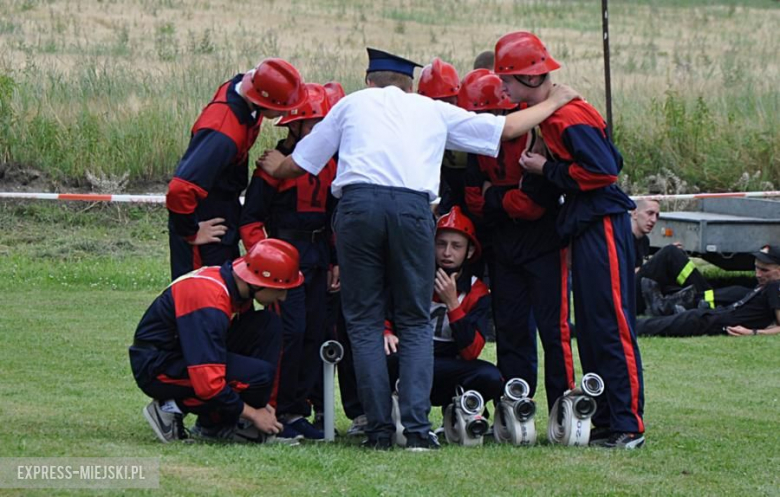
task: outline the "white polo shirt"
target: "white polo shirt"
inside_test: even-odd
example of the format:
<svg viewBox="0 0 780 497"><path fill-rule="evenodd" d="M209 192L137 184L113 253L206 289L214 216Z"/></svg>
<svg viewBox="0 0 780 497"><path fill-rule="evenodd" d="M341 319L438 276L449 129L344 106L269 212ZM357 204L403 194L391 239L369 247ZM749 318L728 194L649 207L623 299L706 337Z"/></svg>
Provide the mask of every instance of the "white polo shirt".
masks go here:
<svg viewBox="0 0 780 497"><path fill-rule="evenodd" d="M494 157L498 154L505 120L503 116L468 112L458 107L413 93L406 93L393 85L385 88L367 88L351 94L340 100L322 121L315 126L311 134L298 143L292 155L293 160L307 172L317 175L337 150L339 155L337 174L332 186L333 196L340 197L343 186L360 183L406 188L427 193L431 201L438 196L441 163L445 149L469 152Z"/></svg>

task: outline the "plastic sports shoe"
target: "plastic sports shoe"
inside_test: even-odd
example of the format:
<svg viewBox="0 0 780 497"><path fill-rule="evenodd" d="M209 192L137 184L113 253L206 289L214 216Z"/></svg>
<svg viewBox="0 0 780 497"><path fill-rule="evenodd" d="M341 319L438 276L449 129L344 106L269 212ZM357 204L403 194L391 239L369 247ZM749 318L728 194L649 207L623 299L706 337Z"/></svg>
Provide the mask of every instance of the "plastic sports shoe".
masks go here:
<svg viewBox="0 0 780 497"><path fill-rule="evenodd" d="M634 433L622 432L620 433L613 433L609 438L602 446L606 448L615 449L624 449L628 450L640 448L644 445L645 441L644 433Z"/></svg>
<svg viewBox="0 0 780 497"><path fill-rule="evenodd" d="M416 433L409 433L406 437L406 451L420 452L440 449L440 444L437 437L434 432L429 431L427 435Z"/></svg>
<svg viewBox="0 0 780 497"><path fill-rule="evenodd" d="M589 445L594 446L603 446L609 439L612 434L610 428L606 426L600 427L595 427L591 430L590 434Z"/></svg>
<svg viewBox="0 0 780 497"><path fill-rule="evenodd" d="M184 426L182 414L172 413L166 412L162 410L159 401L154 400L142 410L143 415L153 430L158 439L163 443L167 443L177 440L188 440L189 436Z"/></svg>
<svg viewBox="0 0 780 497"><path fill-rule="evenodd" d="M305 418L300 418L295 421L290 423L285 423L285 430L289 427L304 437L304 439L311 440L324 440L324 433L316 428Z"/></svg>
<svg viewBox="0 0 780 497"><path fill-rule="evenodd" d="M298 442L304 438L304 436L289 425L285 423L282 423L283 427L283 430L275 436L276 439L281 440L285 440Z"/></svg>
<svg viewBox="0 0 780 497"><path fill-rule="evenodd" d="M379 437L373 438L370 436L361 443L361 447L368 449L380 451L387 451L391 450L393 446L392 439L390 436Z"/></svg>
<svg viewBox="0 0 780 497"><path fill-rule="evenodd" d="M196 422L192 430L192 432L195 437L204 441L215 442L256 443L265 443L267 436L256 428L250 421L241 419L233 426L223 425L212 427L205 427Z"/></svg>
<svg viewBox="0 0 780 497"><path fill-rule="evenodd" d="M365 429L367 425L367 419L365 415L360 415L355 418L352 422L349 428L346 432L347 436L359 436L365 434Z"/></svg>

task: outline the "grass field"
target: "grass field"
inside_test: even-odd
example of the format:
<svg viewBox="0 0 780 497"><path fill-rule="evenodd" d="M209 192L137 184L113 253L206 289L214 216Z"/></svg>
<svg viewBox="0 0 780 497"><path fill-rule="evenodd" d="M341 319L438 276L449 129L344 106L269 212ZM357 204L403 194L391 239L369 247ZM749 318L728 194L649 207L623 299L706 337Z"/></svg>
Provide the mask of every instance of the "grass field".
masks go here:
<svg viewBox="0 0 780 497"><path fill-rule="evenodd" d="M185 148L190 126L217 86L238 71L245 71L266 56L281 56L295 63L308 81L340 80L349 92L362 87L367 45L395 51L425 64L437 56L451 62L465 75L477 53L490 49L505 32L522 29L536 31L564 66L555 77L576 87L603 112L605 108L600 2L596 0L445 0L433 3L419 0L315 0L232 2L225 0L6 0L0 13L0 161L41 170L49 180L48 187L64 189L87 185L86 174L128 175L133 183L168 179ZM625 179L629 190L645 192L650 176L666 170L687 181L686 189L739 190L769 188L780 183L780 100L776 83L780 74L779 46L776 28L780 23L780 4L773 0L629 0L610 1L611 51L616 142L626 158ZM255 153L275 142L280 132L267 125Z"/></svg>
<svg viewBox="0 0 780 497"><path fill-rule="evenodd" d="M166 495L248 495L262 493L291 495L780 495L777 415L780 410L780 381L776 373L780 341L771 337L743 338L641 339L646 387L647 447L632 453L555 447L543 444L530 449L489 444L479 449L447 447L436 453L370 453L356 447L358 440L339 439L335 445L311 444L295 447L262 446L160 445L139 412L148 400L135 386L129 368L126 350L141 314L167 282L164 213L159 209L139 207L66 207L40 203L0 204L0 427L0 457L76 456L81 457L160 457L162 490L154 492ZM337 428L344 432L349 424L337 405ZM31 490L9 490L2 495L31 495ZM539 414L537 429L546 430L546 415ZM436 410L430 418L438 424L440 416ZM40 490L39 495L53 495L51 490ZM492 344L486 354L494 358Z"/></svg>

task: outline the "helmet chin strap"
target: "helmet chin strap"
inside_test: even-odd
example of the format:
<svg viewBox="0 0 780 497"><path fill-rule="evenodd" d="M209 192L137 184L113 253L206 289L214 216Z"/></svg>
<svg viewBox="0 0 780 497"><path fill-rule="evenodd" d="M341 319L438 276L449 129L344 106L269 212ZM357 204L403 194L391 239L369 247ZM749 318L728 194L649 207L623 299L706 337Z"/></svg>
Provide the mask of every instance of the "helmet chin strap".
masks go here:
<svg viewBox="0 0 780 497"><path fill-rule="evenodd" d="M524 86L528 88L534 89L538 88L547 80L548 74L544 74L539 83L535 85L533 85L529 84L522 80L520 75L515 75L514 77L516 81L517 81Z"/></svg>
<svg viewBox="0 0 780 497"><path fill-rule="evenodd" d="M295 124L293 123L289 123L291 124L288 128L289 133L294 139L296 144L300 141L301 137L300 138L300 133L296 133L293 128L292 124ZM298 129L300 132L301 127L299 125Z"/></svg>
<svg viewBox="0 0 780 497"><path fill-rule="evenodd" d="M254 287L254 286L247 283L248 293L248 300L254 300L256 293L262 290L262 287Z"/></svg>
<svg viewBox="0 0 780 497"><path fill-rule="evenodd" d="M448 276L450 276L453 274L457 273L462 269L462 265L455 268L447 268L441 267Z"/></svg>

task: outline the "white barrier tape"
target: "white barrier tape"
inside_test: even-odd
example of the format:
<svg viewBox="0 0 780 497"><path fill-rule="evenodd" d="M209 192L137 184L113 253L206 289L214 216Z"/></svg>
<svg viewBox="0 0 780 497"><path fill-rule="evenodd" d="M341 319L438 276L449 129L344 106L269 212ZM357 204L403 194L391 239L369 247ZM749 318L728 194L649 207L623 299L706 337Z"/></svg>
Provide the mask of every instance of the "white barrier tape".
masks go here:
<svg viewBox="0 0 780 497"><path fill-rule="evenodd" d="M165 204L165 195L123 195L101 194L69 194L47 193L4 192L0 192L0 198L19 199L50 200L75 201L98 202L112 202Z"/></svg>
<svg viewBox="0 0 780 497"><path fill-rule="evenodd" d="M103 202L146 203L165 203L165 195L137 195L115 194L83 194L51 193L5 192L0 192L0 198L17 199L48 200ZM706 193L665 195L646 195L630 196L634 200L687 200L709 198L757 198L780 197L780 191L767 191L765 192ZM240 201L243 203L243 196Z"/></svg>
<svg viewBox="0 0 780 497"><path fill-rule="evenodd" d="M780 191L768 191L764 192L745 192L723 193L709 193L687 194L665 195L649 195L631 196L632 200L655 200L659 201L664 200L687 200L709 198L745 198L749 197L756 198L777 197L780 196Z"/></svg>
<svg viewBox="0 0 780 497"><path fill-rule="evenodd" d="M132 203L164 204L166 199L165 195L138 195L116 194L73 194L13 192L0 192L0 199L17 199L40 200L76 201L93 202L109 202ZM240 202L244 204L244 197L240 197Z"/></svg>

